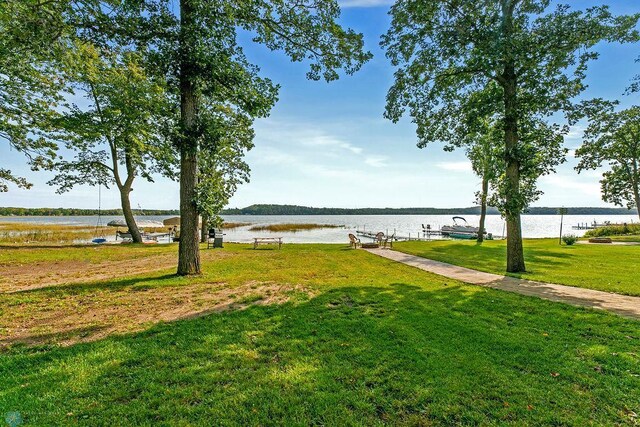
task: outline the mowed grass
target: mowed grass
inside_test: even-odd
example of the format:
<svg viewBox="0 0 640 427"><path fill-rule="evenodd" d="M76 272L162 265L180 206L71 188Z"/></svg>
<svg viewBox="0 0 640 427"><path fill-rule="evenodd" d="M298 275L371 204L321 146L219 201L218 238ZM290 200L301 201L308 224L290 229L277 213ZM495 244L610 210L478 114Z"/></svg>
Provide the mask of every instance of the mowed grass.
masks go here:
<svg viewBox="0 0 640 427"><path fill-rule="evenodd" d="M226 244L224 251L203 251L203 275L196 278L181 278L158 272L83 285L31 290L20 297L41 298L43 292L61 304L79 292L86 301L107 296L114 286L121 290L160 289L172 294L195 282L216 282L232 287L255 281L302 286L310 291L291 294L288 302L226 311L198 318L156 324L143 331L70 346L13 346L0 354L0 413L19 413L27 425L413 425L635 425L640 409L640 323L604 313L459 283L339 245L284 245L282 250L251 250L247 246ZM158 248L123 246L107 253L121 260L134 253ZM64 248L42 249L51 263L68 258ZM22 262L44 258L16 250L13 256ZM16 308L27 312L38 308L26 298ZM2 294L3 303L19 296ZM175 252L174 244L161 249ZM80 249L70 248L78 257Z"/></svg>
<svg viewBox="0 0 640 427"><path fill-rule="evenodd" d="M515 277L631 295L640 296L640 280L638 274L640 270L640 246L627 246L584 244L576 244L572 246L559 245L557 239L528 239L523 242L527 272L518 274L508 274ZM395 244L393 248L406 253L474 269L499 274L506 274L506 241L486 241L480 245L473 241L453 241L405 242Z"/></svg>

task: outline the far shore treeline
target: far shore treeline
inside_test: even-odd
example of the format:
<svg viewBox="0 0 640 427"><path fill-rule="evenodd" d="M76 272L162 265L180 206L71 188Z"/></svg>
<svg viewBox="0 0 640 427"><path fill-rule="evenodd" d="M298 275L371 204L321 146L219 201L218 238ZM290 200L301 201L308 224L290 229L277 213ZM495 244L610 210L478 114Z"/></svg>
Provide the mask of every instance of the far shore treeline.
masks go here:
<svg viewBox="0 0 640 427"><path fill-rule="evenodd" d="M480 215L480 207L450 208L320 208L292 205L257 204L242 208L234 208L223 210L221 215ZM115 216L123 214L121 209L111 209L99 211L95 209L61 208L34 208L0 207L0 216L79 216L96 215ZM568 215L637 215L637 209L630 210L623 208L591 207L573 207L568 209ZM553 215L558 214L558 207L532 207L528 209L527 214L534 215ZM144 215L179 215L179 210L154 210L144 209ZM497 208L489 207L486 213L490 215L499 215Z"/></svg>

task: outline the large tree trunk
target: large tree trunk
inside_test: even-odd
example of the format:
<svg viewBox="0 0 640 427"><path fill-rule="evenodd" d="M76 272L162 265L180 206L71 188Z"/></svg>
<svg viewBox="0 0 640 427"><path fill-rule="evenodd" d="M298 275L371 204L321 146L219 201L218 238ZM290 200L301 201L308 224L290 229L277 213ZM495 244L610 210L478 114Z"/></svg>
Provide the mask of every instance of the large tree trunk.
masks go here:
<svg viewBox="0 0 640 427"><path fill-rule="evenodd" d="M482 243L484 239L485 223L486 219L487 207L487 201L489 181L486 171L482 179L481 208L481 212L479 226L479 230L477 240L478 243Z"/></svg>
<svg viewBox="0 0 640 427"><path fill-rule="evenodd" d="M193 0L180 0L181 33L180 38L180 62L181 126L183 133L180 143L180 209L181 213L180 228L179 256L177 274L182 275L200 274L200 262L198 227L198 214L195 202L195 192L197 183L198 167L198 145L196 133L198 100L194 84L195 76L195 66L193 62L193 30L194 15Z"/></svg>
<svg viewBox="0 0 640 427"><path fill-rule="evenodd" d="M517 151L518 141L517 81L517 77L513 66L506 65L504 76L504 95L505 117L504 128L506 167L507 191L505 197L505 210L507 226L507 272L526 272L523 248L520 213L522 209L522 203L520 199L520 164Z"/></svg>
<svg viewBox="0 0 640 427"><path fill-rule="evenodd" d="M637 159L634 159L632 164L633 168L632 185L634 196L634 200L639 218L640 218L640 183L638 167L638 163Z"/></svg>
<svg viewBox="0 0 640 427"><path fill-rule="evenodd" d="M130 200L129 196L131 191L131 187L119 187L121 201L121 205L123 212L124 217L130 234L134 243L142 243L142 236L137 225L135 221L134 215L131 207Z"/></svg>
<svg viewBox="0 0 640 427"><path fill-rule="evenodd" d="M635 203L637 211L639 217L640 219L640 190L639 186L637 182L635 182L634 185L634 193Z"/></svg>

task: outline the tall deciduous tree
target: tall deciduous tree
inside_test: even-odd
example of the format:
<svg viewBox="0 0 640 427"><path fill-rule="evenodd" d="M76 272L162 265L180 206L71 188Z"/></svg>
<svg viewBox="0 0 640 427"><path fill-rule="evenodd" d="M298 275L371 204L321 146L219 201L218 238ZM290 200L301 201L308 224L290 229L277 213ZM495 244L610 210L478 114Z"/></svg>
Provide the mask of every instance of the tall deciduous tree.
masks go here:
<svg viewBox="0 0 640 427"><path fill-rule="evenodd" d="M500 149L501 132L486 121L484 126L482 127L480 132L469 136L470 143L466 151L467 156L471 163L474 173L481 178L481 189L477 194L477 199L481 209L481 213L479 223L479 230L477 241L482 244L484 237L485 226L490 185L496 182L500 174L500 171L504 169Z"/></svg>
<svg viewBox="0 0 640 427"><path fill-rule="evenodd" d="M592 117L584 134L582 146L576 150L576 155L580 160L576 170L580 171L608 166L609 170L604 172L601 182L603 200L619 206L625 206L630 209L640 207L640 107L635 106L628 109L616 112L610 108Z"/></svg>
<svg viewBox="0 0 640 427"><path fill-rule="evenodd" d="M89 43L77 41L74 45L73 52L66 59L66 65L62 69L69 92L84 98L86 105L66 105L65 111L50 121L50 139L65 145L74 155L73 159L61 159L52 166L58 173L48 184L59 186L58 193L66 192L77 185L115 185L119 190L122 210L128 228L134 242L142 243L142 237L135 220L130 200L134 179L139 176L153 182L152 173L161 173L172 178L175 159L173 149L165 131L171 126L172 119L163 79L151 78L142 65L141 54L136 52L99 49Z"/></svg>
<svg viewBox="0 0 640 427"><path fill-rule="evenodd" d="M265 45L269 49L282 51L294 61L310 61L309 79L317 80L323 78L328 81L338 79L340 69L349 74L356 72L371 55L363 51L362 36L337 24L340 10L336 0L263 0L238 2L198 0L180 0L176 15L171 2L163 0L149 0L134 4L142 8L123 8L113 27L113 37L129 38L150 48L153 53L151 57L167 75L171 89L179 100L179 131L176 136L175 144L180 155L180 186L181 234L177 273L183 275L200 273L198 222L198 185L200 160L214 126L205 113L208 105L223 105L252 119L266 116L277 99L277 88L269 80L258 77L258 68L246 61L237 34L243 30L252 36L253 42Z"/></svg>
<svg viewBox="0 0 640 427"><path fill-rule="evenodd" d="M567 5L559 5L551 9L549 0L398 0L391 9L392 25L382 41L388 56L396 67L395 81L388 94L385 116L397 122L407 109L417 126L417 135L421 144L455 137L452 132L458 122L467 120L470 113L486 117L486 106L496 106L494 111L503 128L504 178L500 187L504 193L503 207L507 222L507 272L525 272L520 216L527 202L523 181L532 177L523 176L526 160L520 129L523 120L540 121L559 111L575 113L572 100L586 88L583 82L588 62L598 57L591 48L600 41L636 41L639 35L634 29L640 15L614 17L606 6L593 7L583 11L573 10ZM475 108L461 108L472 94L481 95Z"/></svg>

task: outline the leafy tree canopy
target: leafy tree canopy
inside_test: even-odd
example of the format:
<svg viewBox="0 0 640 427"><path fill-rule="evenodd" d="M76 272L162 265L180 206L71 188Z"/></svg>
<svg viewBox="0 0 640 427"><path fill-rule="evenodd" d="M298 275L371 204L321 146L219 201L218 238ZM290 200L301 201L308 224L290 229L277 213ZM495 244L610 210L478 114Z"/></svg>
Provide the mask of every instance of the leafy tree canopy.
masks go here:
<svg viewBox="0 0 640 427"><path fill-rule="evenodd" d="M636 106L620 111L614 111L613 106L608 107L592 117L584 134L582 146L575 152L580 161L576 169L580 171L606 166L610 169L604 172L601 182L603 200L619 206L625 206L630 209L640 206L640 107Z"/></svg>
<svg viewBox="0 0 640 427"><path fill-rule="evenodd" d="M168 130L175 121L168 104L163 80L149 76L143 67L141 53L126 50L100 49L87 42L76 41L61 70L70 93L85 100L81 106L74 103L64 103L64 110L51 120L49 137L56 142L62 143L76 155L73 159L61 159L53 166L59 173L50 183L59 187L58 192L68 191L76 185L88 184L109 186L114 184L120 189L127 187L137 174L152 182L152 174L160 173L173 178L176 164L175 156L167 137ZM126 169L124 176L120 168Z"/></svg>

